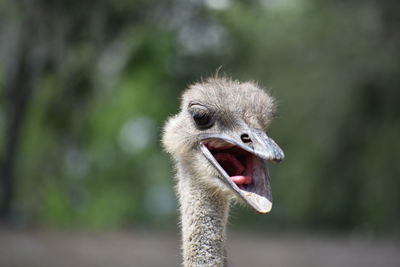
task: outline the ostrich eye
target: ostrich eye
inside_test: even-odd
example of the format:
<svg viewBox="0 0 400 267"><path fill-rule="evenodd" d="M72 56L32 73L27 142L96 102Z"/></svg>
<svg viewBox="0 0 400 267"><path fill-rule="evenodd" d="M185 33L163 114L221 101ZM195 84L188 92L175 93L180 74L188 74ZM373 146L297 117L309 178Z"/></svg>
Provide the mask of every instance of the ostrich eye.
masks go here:
<svg viewBox="0 0 400 267"><path fill-rule="evenodd" d="M214 122L214 120L212 114L208 112L198 110L200 111L195 111L192 113L192 117L198 129L203 130L207 129L213 126Z"/></svg>

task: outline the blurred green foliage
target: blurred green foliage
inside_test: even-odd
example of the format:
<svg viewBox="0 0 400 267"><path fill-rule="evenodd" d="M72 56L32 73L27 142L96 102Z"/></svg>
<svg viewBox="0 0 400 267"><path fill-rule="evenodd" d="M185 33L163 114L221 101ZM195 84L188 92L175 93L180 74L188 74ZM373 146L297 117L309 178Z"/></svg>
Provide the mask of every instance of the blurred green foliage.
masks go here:
<svg viewBox="0 0 400 267"><path fill-rule="evenodd" d="M255 80L272 91L279 101L279 116L272 125L271 134L285 151L286 161L272 168L274 203L273 213L261 217L243 209L234 211L233 219L243 226L301 229L322 229L386 233L398 233L400 222L400 164L400 145L397 141L400 131L400 48L399 17L393 10L400 7L396 1L327 1L309 0L287 1L272 0L246 1L221 0L215 1L125 1L52 1L38 0L34 1L8 1L0 3L0 84L1 88L0 115L1 148L7 147L12 102L7 90L16 68L15 64L27 64L26 78L31 88L25 117L21 122L14 177L16 195L13 201L11 218L14 223L75 227L129 227L137 225L160 227L171 227L175 225L176 207L173 191L173 170L167 155L162 152L158 141L164 120L177 111L180 94L188 84L213 74L222 65L222 71L238 80ZM28 51L24 63L16 60L23 51ZM7 149L2 149L1 161L8 157ZM27 48L17 49L28 42Z"/></svg>

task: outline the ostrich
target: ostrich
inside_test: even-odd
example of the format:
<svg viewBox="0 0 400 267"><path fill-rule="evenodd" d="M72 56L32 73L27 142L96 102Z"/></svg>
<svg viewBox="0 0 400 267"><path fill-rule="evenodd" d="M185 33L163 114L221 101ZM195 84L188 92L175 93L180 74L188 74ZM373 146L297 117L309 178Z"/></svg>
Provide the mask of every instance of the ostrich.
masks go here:
<svg viewBox="0 0 400 267"><path fill-rule="evenodd" d="M275 142L265 134L268 129L275 112L276 107L274 99L252 82L241 83L227 78L214 77L203 82L192 85L183 93L180 112L168 120L165 126L162 141L164 148L171 156L174 161L176 169L176 190L180 206L182 239L183 267L218 267L227 266L225 245L226 227L231 200L241 200L259 213L268 213L272 208L270 182L266 160L278 162L284 158L283 152Z"/></svg>

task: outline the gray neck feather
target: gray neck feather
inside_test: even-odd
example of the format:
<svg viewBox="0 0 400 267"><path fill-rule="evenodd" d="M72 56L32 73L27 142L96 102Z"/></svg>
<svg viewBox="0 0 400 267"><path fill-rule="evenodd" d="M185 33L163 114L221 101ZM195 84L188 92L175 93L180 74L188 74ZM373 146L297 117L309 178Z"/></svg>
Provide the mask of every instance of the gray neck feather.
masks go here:
<svg viewBox="0 0 400 267"><path fill-rule="evenodd" d="M229 198L221 193L216 193L195 183L195 177L191 177L187 172L182 171L182 168L178 168L178 179L177 190L180 204L181 222L182 237L183 267L227 267L225 247L225 232L229 210Z"/></svg>

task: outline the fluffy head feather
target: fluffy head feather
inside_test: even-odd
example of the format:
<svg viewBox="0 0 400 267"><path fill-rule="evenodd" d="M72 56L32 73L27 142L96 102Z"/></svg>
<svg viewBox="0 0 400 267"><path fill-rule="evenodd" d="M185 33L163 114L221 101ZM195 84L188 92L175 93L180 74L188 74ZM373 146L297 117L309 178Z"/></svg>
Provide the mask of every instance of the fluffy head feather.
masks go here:
<svg viewBox="0 0 400 267"><path fill-rule="evenodd" d="M229 130L233 130L245 123L250 127L257 128L267 131L276 111L275 100L265 91L256 84L251 82L242 83L238 81L227 78L214 78L207 79L203 82L191 85L184 93L181 100L180 112L177 115L170 117L165 126L162 143L166 151L171 154L175 161L179 161L192 174L199 178L200 181L204 181L211 186L220 186L220 181L216 180L211 182L209 177L219 175L216 171L207 161L199 151L197 146L199 142L198 135L202 133L216 132L220 133ZM191 106L200 104L206 108L215 115L215 123L211 128L203 130L197 128L190 112Z"/></svg>

